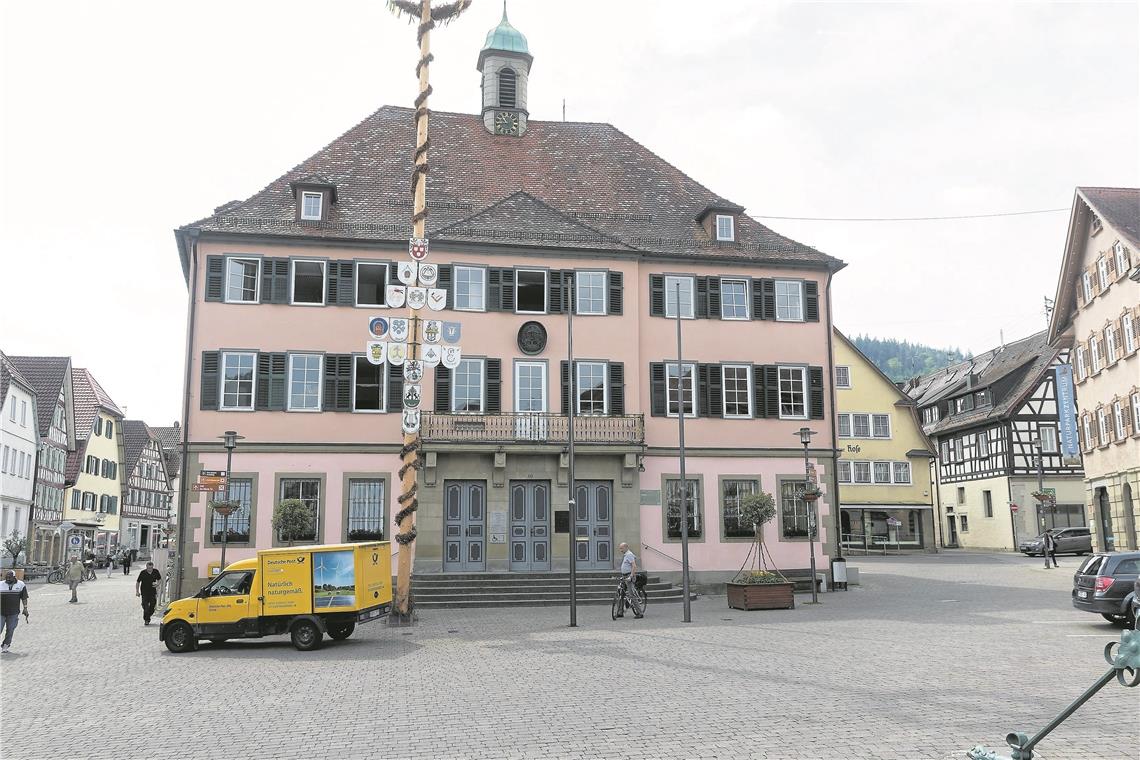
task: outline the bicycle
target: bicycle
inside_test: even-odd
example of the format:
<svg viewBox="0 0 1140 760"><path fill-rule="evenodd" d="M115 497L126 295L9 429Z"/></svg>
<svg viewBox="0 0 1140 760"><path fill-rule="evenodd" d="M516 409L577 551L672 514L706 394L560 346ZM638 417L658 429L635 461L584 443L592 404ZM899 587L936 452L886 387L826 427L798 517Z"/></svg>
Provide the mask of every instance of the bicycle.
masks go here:
<svg viewBox="0 0 1140 760"><path fill-rule="evenodd" d="M615 621L619 616L623 616L626 608L632 609L636 618L643 618L645 607L643 601L642 593L635 589L630 593L627 580L624 576L619 576L614 598L611 609L611 617Z"/></svg>

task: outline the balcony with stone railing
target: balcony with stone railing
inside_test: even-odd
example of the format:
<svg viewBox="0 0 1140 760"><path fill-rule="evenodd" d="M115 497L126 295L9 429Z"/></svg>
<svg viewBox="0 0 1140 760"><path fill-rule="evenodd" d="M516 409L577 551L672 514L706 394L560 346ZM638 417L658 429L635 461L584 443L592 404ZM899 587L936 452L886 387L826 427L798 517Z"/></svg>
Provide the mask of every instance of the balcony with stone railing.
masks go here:
<svg viewBox="0 0 1140 760"><path fill-rule="evenodd" d="M511 443L564 444L568 441L569 417L551 413L505 413L497 414L445 413L423 412L421 428L423 441L433 443ZM574 417L574 439L576 443L593 444L641 445L645 437L643 415L584 415Z"/></svg>

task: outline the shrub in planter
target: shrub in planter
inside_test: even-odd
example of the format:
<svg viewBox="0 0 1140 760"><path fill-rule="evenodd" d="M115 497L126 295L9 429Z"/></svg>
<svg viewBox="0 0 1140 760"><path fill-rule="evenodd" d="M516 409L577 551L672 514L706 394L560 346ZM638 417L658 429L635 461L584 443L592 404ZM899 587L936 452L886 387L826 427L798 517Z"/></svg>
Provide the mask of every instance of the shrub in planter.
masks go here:
<svg viewBox="0 0 1140 760"><path fill-rule="evenodd" d="M751 522L756 530L754 545L749 555L755 557L753 569L742 569L732 581L726 584L728 603L731 608L746 610L794 608L794 585L775 569L769 571L763 543L763 526L776 516L775 501L771 494L761 492L744 496L740 508L742 521Z"/></svg>

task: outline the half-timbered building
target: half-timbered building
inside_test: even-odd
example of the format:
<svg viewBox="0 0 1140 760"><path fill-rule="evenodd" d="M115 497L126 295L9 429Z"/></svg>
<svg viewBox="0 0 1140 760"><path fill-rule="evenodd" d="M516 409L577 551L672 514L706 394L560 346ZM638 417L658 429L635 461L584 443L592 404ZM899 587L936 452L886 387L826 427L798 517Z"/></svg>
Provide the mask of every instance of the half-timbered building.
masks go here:
<svg viewBox="0 0 1140 760"><path fill-rule="evenodd" d="M160 437L141 420L123 420L124 471L127 475L123 485L120 527L120 545L135 551L139 557L148 558L152 549L159 548L163 539L163 529L167 526L170 506L169 482Z"/></svg>
<svg viewBox="0 0 1140 760"><path fill-rule="evenodd" d="M936 445L937 457L933 464L943 541L948 546L1005 549L1015 548L1019 541L1049 528L1084 525L1082 470L1079 462L1066 462L1061 452L1055 368L1067 363L1068 352L1050 347L1044 331L908 382L905 390L918 404L924 430ZM1035 493L1051 494L1056 502L1037 500Z"/></svg>

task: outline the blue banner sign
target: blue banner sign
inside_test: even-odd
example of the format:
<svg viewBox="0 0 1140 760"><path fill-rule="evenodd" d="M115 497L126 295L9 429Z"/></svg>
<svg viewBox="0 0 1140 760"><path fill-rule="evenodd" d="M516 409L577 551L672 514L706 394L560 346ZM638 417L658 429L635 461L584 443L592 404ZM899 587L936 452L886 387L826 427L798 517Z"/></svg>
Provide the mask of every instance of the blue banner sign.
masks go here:
<svg viewBox="0 0 1140 760"><path fill-rule="evenodd" d="M1060 364L1055 367L1055 382L1057 394L1058 414L1060 433L1061 452L1063 460L1080 460L1079 445L1077 428L1072 366L1068 364Z"/></svg>

